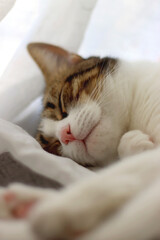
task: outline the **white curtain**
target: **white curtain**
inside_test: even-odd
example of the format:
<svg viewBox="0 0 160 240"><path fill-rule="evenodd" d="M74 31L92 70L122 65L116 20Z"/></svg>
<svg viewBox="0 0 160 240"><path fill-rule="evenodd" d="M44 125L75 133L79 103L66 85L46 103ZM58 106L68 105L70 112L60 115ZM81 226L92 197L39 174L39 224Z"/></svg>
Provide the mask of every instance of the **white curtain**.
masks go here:
<svg viewBox="0 0 160 240"><path fill-rule="evenodd" d="M13 6L16 0L0 0L0 20L2 20Z"/></svg>
<svg viewBox="0 0 160 240"><path fill-rule="evenodd" d="M87 1L83 0L69 0L65 1L61 0L39 0L38 16L35 22L29 32L26 32L25 38L0 80L0 102L4 104L0 104L0 117L18 124L27 130L32 134L34 134L33 129L37 127L37 123L41 104L37 99L42 93L44 86L43 78L39 70L31 59L26 50L27 43L31 41L41 41L59 45L73 51L77 52L81 42L91 13L94 6L95 6L96 0L91 0Z"/></svg>
<svg viewBox="0 0 160 240"><path fill-rule="evenodd" d="M159 61L160 59L160 0L98 0L95 9L94 9L85 35L84 40L79 52L84 55L90 55L113 56L131 60L142 60Z"/></svg>

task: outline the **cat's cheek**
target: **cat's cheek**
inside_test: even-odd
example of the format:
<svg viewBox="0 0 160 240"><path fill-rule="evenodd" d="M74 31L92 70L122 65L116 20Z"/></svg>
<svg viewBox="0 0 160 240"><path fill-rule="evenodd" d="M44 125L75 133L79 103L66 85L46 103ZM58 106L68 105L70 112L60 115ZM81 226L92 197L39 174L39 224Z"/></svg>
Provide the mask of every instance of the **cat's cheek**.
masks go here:
<svg viewBox="0 0 160 240"><path fill-rule="evenodd" d="M99 161L103 161L104 160L105 162L107 154L106 153L106 147L104 145L102 138L100 139L91 138L90 140L90 138L86 141L86 145L88 153L90 156L90 158L91 156L94 160L95 158L98 165Z"/></svg>
<svg viewBox="0 0 160 240"><path fill-rule="evenodd" d="M115 131L112 130L115 129L111 120L105 118L105 120L102 119L101 121L94 130L88 137L86 140L86 144L88 152L89 155L96 160L96 164L99 165L104 165L113 160L117 157L116 143L118 138L116 134L115 136Z"/></svg>

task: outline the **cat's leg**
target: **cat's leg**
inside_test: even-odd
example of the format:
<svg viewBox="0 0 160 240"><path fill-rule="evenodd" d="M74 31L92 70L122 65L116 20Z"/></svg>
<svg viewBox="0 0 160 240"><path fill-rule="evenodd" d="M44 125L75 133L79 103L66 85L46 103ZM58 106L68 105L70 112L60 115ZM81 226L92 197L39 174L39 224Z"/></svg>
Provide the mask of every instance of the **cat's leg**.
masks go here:
<svg viewBox="0 0 160 240"><path fill-rule="evenodd" d="M100 224L103 220L108 218L128 201L151 184L156 178L160 176L160 150L155 150L146 152L126 159L100 172L97 176L73 185L69 188L59 193L54 202L51 198L34 208L30 216L30 220L34 230L39 236L45 239L69 239L80 234L82 234L93 229Z"/></svg>
<svg viewBox="0 0 160 240"><path fill-rule="evenodd" d="M141 192L141 193L126 204L123 209L116 214L110 220L106 220L95 229L89 233L84 236L75 240L135 240L156 240L160 239L160 182L160 178L150 185L146 190Z"/></svg>
<svg viewBox="0 0 160 240"><path fill-rule="evenodd" d="M122 158L133 155L140 153L146 150L150 150L154 148L155 146L155 145L152 140L151 137L139 130L133 130L124 134L121 139L118 148L118 153L120 158Z"/></svg>
<svg viewBox="0 0 160 240"><path fill-rule="evenodd" d="M15 218L25 218L28 214L31 209L37 202L41 201L46 198L52 197L57 194L54 190L38 188L24 185L24 184L15 183L10 185L6 188L1 188L0 191L0 218L2 219Z"/></svg>
<svg viewBox="0 0 160 240"><path fill-rule="evenodd" d="M26 218L28 214L32 209L36 203L38 203L46 198L52 197L56 195L56 191L48 189L44 189L40 188L27 186L22 184L12 184L8 186L8 187L0 189L0 239L11 240L40 240L35 235L32 230ZM21 219L20 221L18 220Z"/></svg>

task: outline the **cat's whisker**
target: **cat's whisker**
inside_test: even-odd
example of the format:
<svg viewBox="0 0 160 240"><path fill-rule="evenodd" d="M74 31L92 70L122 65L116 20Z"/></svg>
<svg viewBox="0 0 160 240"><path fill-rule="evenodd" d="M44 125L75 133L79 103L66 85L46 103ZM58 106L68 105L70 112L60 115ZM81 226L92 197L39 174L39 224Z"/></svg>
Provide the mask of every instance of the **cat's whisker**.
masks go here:
<svg viewBox="0 0 160 240"><path fill-rule="evenodd" d="M115 70L114 69L110 72L112 73L107 73L103 78L99 80L100 74L102 70L101 70L103 67L100 69L99 75L98 73L97 83L98 81L97 89L93 89L96 90L97 90L97 96L99 96L99 99L101 94L100 95L101 91L101 89L102 91L105 86L106 88L106 78L107 80L108 76L112 76L111 75ZM93 94L95 92L94 90Z"/></svg>
<svg viewBox="0 0 160 240"><path fill-rule="evenodd" d="M118 91L121 84L120 81L116 86L113 79L113 78L111 74L107 74L109 75L105 76L104 80L107 78L109 79L107 79L107 83L106 85L103 80L103 91L102 93L104 95L101 97L99 97L99 103L104 103L106 99L107 96L107 100L106 102L108 105L110 97L113 91L115 91L115 87L117 88L117 92ZM108 88L106 87L109 86Z"/></svg>
<svg viewBox="0 0 160 240"><path fill-rule="evenodd" d="M106 76L101 79L99 79L100 77L100 75L102 71L104 64L104 62L102 67L101 65L101 69L99 71L97 78L95 79L96 83L96 86L93 90L90 95L90 98L96 100L99 98L101 91L102 90L104 85L105 85L105 81L107 76Z"/></svg>
<svg viewBox="0 0 160 240"><path fill-rule="evenodd" d="M91 98L97 102L99 104L100 103L101 95L102 91L100 91L104 88L105 84L105 77L102 81L98 81L98 85L97 83L96 87L92 93L91 97L89 98Z"/></svg>
<svg viewBox="0 0 160 240"><path fill-rule="evenodd" d="M96 92L98 88L98 86L100 83L99 79L100 71L97 76L97 78L95 78L96 84L95 83L96 86L92 91L90 95L90 99L94 99L94 95L98 93ZM103 62L103 64L104 64L104 63ZM97 83L98 83L98 84L97 85Z"/></svg>

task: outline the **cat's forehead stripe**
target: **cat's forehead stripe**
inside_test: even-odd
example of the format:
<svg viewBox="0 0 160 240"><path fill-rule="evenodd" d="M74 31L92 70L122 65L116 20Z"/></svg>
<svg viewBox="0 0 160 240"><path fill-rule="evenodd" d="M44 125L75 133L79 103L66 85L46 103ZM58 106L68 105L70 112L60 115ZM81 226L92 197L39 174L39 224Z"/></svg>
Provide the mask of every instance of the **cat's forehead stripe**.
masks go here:
<svg viewBox="0 0 160 240"><path fill-rule="evenodd" d="M62 109L62 104L61 99L62 89L59 95L58 103L60 111L63 112Z"/></svg>
<svg viewBox="0 0 160 240"><path fill-rule="evenodd" d="M92 70L96 67L98 66L96 65L95 65L91 67L81 71L77 72L73 74L66 78L68 79L64 80L67 82L70 82L75 78L88 72Z"/></svg>
<svg viewBox="0 0 160 240"><path fill-rule="evenodd" d="M66 78L65 82L70 82L77 77L85 74L88 73L96 68L99 68L96 70L100 70L102 72L106 67L108 64L109 60L108 58L104 58L104 59L99 60L97 63L90 67L88 67L88 68L74 73Z"/></svg>
<svg viewBox="0 0 160 240"><path fill-rule="evenodd" d="M45 108L50 108L55 109L56 106L52 103L51 102L47 102Z"/></svg>
<svg viewBox="0 0 160 240"><path fill-rule="evenodd" d="M96 78L98 74L97 72L96 74L89 76L83 81L81 87L79 89L78 94L80 94L92 80L96 79Z"/></svg>

